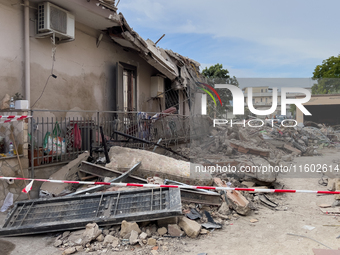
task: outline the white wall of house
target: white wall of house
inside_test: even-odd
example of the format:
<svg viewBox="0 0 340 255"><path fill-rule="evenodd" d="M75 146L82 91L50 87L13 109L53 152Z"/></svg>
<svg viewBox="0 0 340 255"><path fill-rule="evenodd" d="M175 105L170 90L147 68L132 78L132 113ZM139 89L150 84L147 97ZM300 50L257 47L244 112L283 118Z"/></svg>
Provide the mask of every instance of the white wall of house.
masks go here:
<svg viewBox="0 0 340 255"><path fill-rule="evenodd" d="M125 50L120 46L116 44L108 37L104 35L103 39L97 49L96 42L100 31L91 28L76 22L75 41L57 45L53 72L58 79L50 78L43 95L33 108L40 109L53 109L68 110L72 109L91 110L112 110L113 95L115 88L115 70L116 62L123 62L137 67L137 111L158 111L158 104L151 100L147 102L150 97L150 77L159 73L140 57L137 52L130 50ZM23 7L16 1L0 0L0 84L1 88L0 99L7 93L12 96L17 92L24 95L24 32ZM50 38L40 39L35 39L35 16L36 10L30 8L30 35L31 101L31 105L37 100L41 93L51 72L52 64L52 44Z"/></svg>

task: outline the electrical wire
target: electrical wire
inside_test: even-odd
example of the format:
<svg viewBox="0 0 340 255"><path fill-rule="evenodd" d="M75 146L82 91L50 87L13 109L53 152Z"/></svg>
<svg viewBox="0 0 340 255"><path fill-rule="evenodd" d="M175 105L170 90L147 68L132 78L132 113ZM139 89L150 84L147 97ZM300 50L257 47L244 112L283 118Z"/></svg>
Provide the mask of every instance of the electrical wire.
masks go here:
<svg viewBox="0 0 340 255"><path fill-rule="evenodd" d="M57 76L53 74L55 59L56 49L55 40L55 36L54 33L52 38L51 38L53 46L52 51L52 64L51 73L48 77L45 84L43 89L39 97L31 107L32 109L35 105L40 99L43 95L46 88L49 80L51 77L56 78L57 78Z"/></svg>

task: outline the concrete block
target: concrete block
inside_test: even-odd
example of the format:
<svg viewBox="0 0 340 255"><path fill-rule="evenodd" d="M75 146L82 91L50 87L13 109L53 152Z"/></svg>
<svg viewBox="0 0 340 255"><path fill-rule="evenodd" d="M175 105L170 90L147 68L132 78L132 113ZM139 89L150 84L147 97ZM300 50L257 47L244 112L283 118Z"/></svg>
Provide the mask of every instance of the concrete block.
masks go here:
<svg viewBox="0 0 340 255"><path fill-rule="evenodd" d="M170 236L180 237L183 236L184 232L181 229L177 224L169 224L168 227L168 232Z"/></svg>
<svg viewBox="0 0 340 255"><path fill-rule="evenodd" d="M120 236L123 237L129 234L131 234L131 231L134 230L140 234L142 232L139 227L137 223L135 222L128 222L124 220L121 225L121 227Z"/></svg>
<svg viewBox="0 0 340 255"><path fill-rule="evenodd" d="M201 225L195 221L189 219L185 217L181 217L178 225L183 229L187 236L191 237L192 238L196 238L199 234L201 229Z"/></svg>

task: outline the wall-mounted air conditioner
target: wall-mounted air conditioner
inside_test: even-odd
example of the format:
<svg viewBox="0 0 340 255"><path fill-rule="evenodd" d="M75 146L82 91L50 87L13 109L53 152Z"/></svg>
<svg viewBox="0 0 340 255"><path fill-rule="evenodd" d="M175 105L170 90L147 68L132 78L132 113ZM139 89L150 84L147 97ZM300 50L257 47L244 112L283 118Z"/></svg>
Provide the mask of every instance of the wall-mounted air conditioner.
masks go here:
<svg viewBox="0 0 340 255"><path fill-rule="evenodd" d="M44 2L38 5L37 35L37 37L44 37L44 35L54 34L58 41L65 41L74 40L75 36L75 20L74 15L67 11L51 3L48 2Z"/></svg>
<svg viewBox="0 0 340 255"><path fill-rule="evenodd" d="M152 76L151 79L151 96L152 98L157 97L162 98L164 94L164 78L159 76Z"/></svg>

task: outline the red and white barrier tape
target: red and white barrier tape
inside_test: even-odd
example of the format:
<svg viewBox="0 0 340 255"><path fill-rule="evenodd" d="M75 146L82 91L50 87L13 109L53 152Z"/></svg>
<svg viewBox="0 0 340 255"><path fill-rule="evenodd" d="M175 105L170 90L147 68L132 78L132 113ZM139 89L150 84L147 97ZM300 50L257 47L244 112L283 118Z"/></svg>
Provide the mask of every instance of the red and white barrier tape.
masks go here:
<svg viewBox="0 0 340 255"><path fill-rule="evenodd" d="M15 115L7 116L1 116L0 114L0 123L5 123L13 121L17 121L22 120L27 118L31 118L33 116L24 116L26 115L19 116Z"/></svg>
<svg viewBox="0 0 340 255"><path fill-rule="evenodd" d="M230 190L255 192L276 193L298 193L331 194L340 194L340 191L323 191L301 190L279 189L264 189L240 188L224 187L202 186L193 186L187 185L189 186L179 185L167 185L147 184L125 183L120 183L100 182L78 181L57 180L43 179L18 178L16 177L4 177L0 176L0 179L9 180L20 180L37 181L41 182L62 183L80 184L95 185L106 185L111 186L128 187L126 186L134 187L157 188L174 188L195 189L218 190Z"/></svg>

